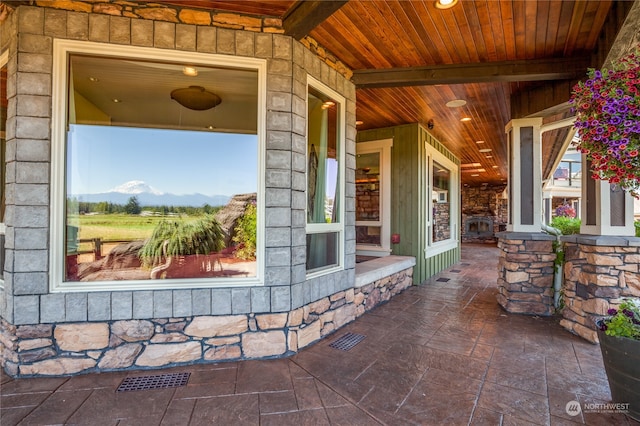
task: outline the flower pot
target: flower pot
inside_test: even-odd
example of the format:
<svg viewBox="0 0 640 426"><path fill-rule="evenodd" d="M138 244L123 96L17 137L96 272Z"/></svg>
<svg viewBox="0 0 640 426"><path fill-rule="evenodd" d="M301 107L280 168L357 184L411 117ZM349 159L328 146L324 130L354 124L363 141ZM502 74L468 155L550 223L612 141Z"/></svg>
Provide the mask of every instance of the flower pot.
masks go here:
<svg viewBox="0 0 640 426"><path fill-rule="evenodd" d="M636 340L623 337L609 336L598 328L598 335L605 368L612 396L613 402L620 403L629 403L629 410L627 415L640 422L640 340Z"/></svg>

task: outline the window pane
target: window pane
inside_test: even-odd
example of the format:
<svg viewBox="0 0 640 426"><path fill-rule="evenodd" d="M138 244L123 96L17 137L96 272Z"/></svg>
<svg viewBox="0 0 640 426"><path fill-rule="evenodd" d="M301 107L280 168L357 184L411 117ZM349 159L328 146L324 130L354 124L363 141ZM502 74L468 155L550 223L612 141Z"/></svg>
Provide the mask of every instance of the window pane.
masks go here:
<svg viewBox="0 0 640 426"><path fill-rule="evenodd" d="M356 226L356 243L359 244L374 245L381 246L381 226Z"/></svg>
<svg viewBox="0 0 640 426"><path fill-rule="evenodd" d="M6 160L5 156L6 150L6 132L7 110L8 103L7 94L7 66L5 63L0 69L0 223L4 223L4 219L6 200L5 195L6 193L5 188ZM0 237L0 280L3 280L5 257L5 242L4 227L2 227Z"/></svg>
<svg viewBox="0 0 640 426"><path fill-rule="evenodd" d="M450 170L436 162L433 162L433 189L432 193L433 209L432 232L432 242L444 241L451 238L450 199L451 174Z"/></svg>
<svg viewBox="0 0 640 426"><path fill-rule="evenodd" d="M339 106L338 102L311 89L308 98L308 160L307 178L308 182L307 195L307 223L339 223L339 218L339 152L340 148L338 142L338 114Z"/></svg>
<svg viewBox="0 0 640 426"><path fill-rule="evenodd" d="M180 64L113 59L72 55L70 61L68 128L66 147L66 281L142 280L170 278L256 277L257 195L258 186L257 89L257 71L198 66L198 76L186 76ZM173 90L197 85L181 99ZM242 120L234 118L240 109Z"/></svg>
<svg viewBox="0 0 640 426"><path fill-rule="evenodd" d="M310 272L316 270L338 265L338 249L339 233L335 232L327 233L307 234L307 250L306 269Z"/></svg>
<svg viewBox="0 0 640 426"><path fill-rule="evenodd" d="M380 221L380 153L375 153L359 154L356 158L356 221Z"/></svg>

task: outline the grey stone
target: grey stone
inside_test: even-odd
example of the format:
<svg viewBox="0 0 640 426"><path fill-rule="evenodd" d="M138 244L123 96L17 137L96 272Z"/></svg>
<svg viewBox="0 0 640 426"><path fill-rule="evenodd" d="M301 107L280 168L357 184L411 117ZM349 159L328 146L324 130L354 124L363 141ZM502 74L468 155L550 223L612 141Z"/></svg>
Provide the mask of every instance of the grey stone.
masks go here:
<svg viewBox="0 0 640 426"><path fill-rule="evenodd" d="M13 299L14 325L38 324L40 321L40 296L16 296L11 299Z"/></svg>
<svg viewBox="0 0 640 426"><path fill-rule="evenodd" d="M280 266L289 266L291 259L291 249L288 247L277 247L275 248L267 248L266 251L266 263L265 261L267 267Z"/></svg>
<svg viewBox="0 0 640 426"><path fill-rule="evenodd" d="M259 58L271 58L273 55L273 35L266 33L259 33L255 35L255 56Z"/></svg>
<svg viewBox="0 0 640 426"><path fill-rule="evenodd" d="M30 139L48 139L50 132L50 118L34 117L16 117L16 137Z"/></svg>
<svg viewBox="0 0 640 426"><path fill-rule="evenodd" d="M13 272L17 273L22 272L46 272L48 269L48 260L49 256L47 250L18 250L14 252L14 267Z"/></svg>
<svg viewBox="0 0 640 426"><path fill-rule="evenodd" d="M303 283L306 279L306 263L301 263L303 264L293 265L291 268L291 283Z"/></svg>
<svg viewBox="0 0 640 426"><path fill-rule="evenodd" d="M269 228L266 230L265 245L267 247L289 247L291 244L291 229L287 227L283 227L281 228Z"/></svg>
<svg viewBox="0 0 640 426"><path fill-rule="evenodd" d="M267 152L266 167L269 169L282 169L290 171L291 167L291 154L289 151L269 150Z"/></svg>
<svg viewBox="0 0 640 426"><path fill-rule="evenodd" d="M267 94L267 109L275 111L287 112L291 112L291 100L292 98L290 93L277 92L273 91L269 91Z"/></svg>
<svg viewBox="0 0 640 426"><path fill-rule="evenodd" d="M210 53L216 53L217 49L217 28L213 27L201 26L197 26L197 51L201 52Z"/></svg>
<svg viewBox="0 0 640 426"><path fill-rule="evenodd" d="M297 209L301 210L306 209L307 205L307 196L306 192L298 191L292 191L291 196L291 208L293 209Z"/></svg>
<svg viewBox="0 0 640 426"><path fill-rule="evenodd" d="M44 26L44 8L30 7L20 7L18 14L18 30L20 33L43 34Z"/></svg>
<svg viewBox="0 0 640 426"><path fill-rule="evenodd" d="M292 87L292 80L291 76L271 74L269 74L267 78L267 86L270 92L282 92L290 94Z"/></svg>
<svg viewBox="0 0 640 426"><path fill-rule="evenodd" d="M291 174L290 170L274 169L267 169L266 172L266 181L265 183L266 187L287 188L291 187Z"/></svg>
<svg viewBox="0 0 640 426"><path fill-rule="evenodd" d="M293 77L293 66L292 62L288 60L277 59L273 59L268 61L267 66L267 70L269 74L282 76L285 77ZM288 84L291 84L290 79ZM287 92L291 92L288 89Z"/></svg>
<svg viewBox="0 0 640 426"><path fill-rule="evenodd" d="M172 290L160 290L158 291L154 291L153 297L154 305L154 318L167 318L171 317L173 309L172 306Z"/></svg>
<svg viewBox="0 0 640 426"><path fill-rule="evenodd" d="M266 144L268 150L282 150L289 151L291 148L291 143L292 139L291 137L291 133L287 132L277 131L267 131L267 140Z"/></svg>
<svg viewBox="0 0 640 426"><path fill-rule="evenodd" d="M37 53L45 54L49 55L52 54L52 41L51 37L42 35L28 34L20 34L18 43L20 52Z"/></svg>
<svg viewBox="0 0 640 426"><path fill-rule="evenodd" d="M270 289L266 287L251 287L251 312L258 313L270 312Z"/></svg>
<svg viewBox="0 0 640 426"><path fill-rule="evenodd" d="M306 214L305 210L299 209L293 210L292 208L291 213L291 226L294 227L302 227L306 226Z"/></svg>
<svg viewBox="0 0 640 426"><path fill-rule="evenodd" d="M193 289L192 292L192 315L211 315L211 289Z"/></svg>
<svg viewBox="0 0 640 426"><path fill-rule="evenodd" d="M134 291L133 294L133 319L147 319L154 318L154 302L153 291Z"/></svg>
<svg viewBox="0 0 640 426"><path fill-rule="evenodd" d="M67 15L67 37L72 39L81 40L88 40L89 28L88 21L89 23L88 17L89 15L85 13L73 12L69 12Z"/></svg>
<svg viewBox="0 0 640 426"><path fill-rule="evenodd" d="M217 52L225 54L235 54L235 37L236 31L229 29L218 28L217 35Z"/></svg>
<svg viewBox="0 0 640 426"><path fill-rule="evenodd" d="M306 154L300 153L294 151L292 154L292 171L301 173L305 174L304 180L306 184L306 178L307 158Z"/></svg>
<svg viewBox="0 0 640 426"><path fill-rule="evenodd" d="M250 288L233 288L231 290L231 294L232 314L245 314L251 312L251 294Z"/></svg>
<svg viewBox="0 0 640 426"><path fill-rule="evenodd" d="M40 319L42 323L53 323L64 322L66 321L65 298L65 294L59 293L49 294L40 296Z"/></svg>
<svg viewBox="0 0 640 426"><path fill-rule="evenodd" d="M45 8L45 12L44 33L49 36L61 38L67 38L67 12L62 10L58 10L49 8Z"/></svg>
<svg viewBox="0 0 640 426"><path fill-rule="evenodd" d="M293 56L292 47L292 39L286 36L274 34L273 37L273 57L286 60L291 61Z"/></svg>
<svg viewBox="0 0 640 426"><path fill-rule="evenodd" d="M255 53L254 52L254 33L245 31L237 31L235 38L235 54L239 56L246 56L253 57Z"/></svg>
<svg viewBox="0 0 640 426"><path fill-rule="evenodd" d="M292 127L292 120L291 113L285 112L271 111L267 111L267 130L291 131Z"/></svg>
<svg viewBox="0 0 640 426"><path fill-rule="evenodd" d="M211 315L227 315L232 313L231 289L211 289Z"/></svg>
<svg viewBox="0 0 640 426"><path fill-rule="evenodd" d="M27 295L48 294L48 274L45 272L29 272L27 273L13 273L13 294L17 296L20 295Z"/></svg>
<svg viewBox="0 0 640 426"><path fill-rule="evenodd" d="M40 72L44 70L50 70L52 65L52 54L32 53L18 53L18 72Z"/></svg>
<svg viewBox="0 0 640 426"><path fill-rule="evenodd" d="M20 162L16 164L16 183L21 184L47 184L49 181L49 167L48 163L32 162ZM48 194L44 196L48 201ZM25 186L25 190L29 189ZM22 185L19 186L22 190Z"/></svg>
<svg viewBox="0 0 640 426"><path fill-rule="evenodd" d="M24 95L19 97L17 101L17 114L21 116L42 117L49 117L50 114L51 98L47 96Z"/></svg>
<svg viewBox="0 0 640 426"><path fill-rule="evenodd" d="M109 41L110 27L110 16L97 14L90 14L89 17L89 40L97 42L105 42L105 43Z"/></svg>
<svg viewBox="0 0 640 426"><path fill-rule="evenodd" d="M173 317L183 317L192 315L192 299L191 290L173 290Z"/></svg>
<svg viewBox="0 0 640 426"><path fill-rule="evenodd" d="M298 96L293 96L292 94L292 112L296 115L301 117L305 117L307 113L307 107L306 103L304 99Z"/></svg>
<svg viewBox="0 0 640 426"><path fill-rule="evenodd" d="M174 23L158 21L154 21L154 47L162 48L175 49L175 29L176 25Z"/></svg>
<svg viewBox="0 0 640 426"><path fill-rule="evenodd" d="M90 292L88 295L88 321L106 321L111 319L111 294L108 292L97 292L99 293Z"/></svg>
<svg viewBox="0 0 640 426"><path fill-rule="evenodd" d="M16 161L49 161L49 154L50 156L49 148L50 144L48 140L19 139L16 148Z"/></svg>
<svg viewBox="0 0 640 426"><path fill-rule="evenodd" d="M65 301L66 321L71 321L78 322L87 320L88 310L88 306L87 293L67 293L65 297Z"/></svg>
<svg viewBox="0 0 640 426"><path fill-rule="evenodd" d="M304 305L304 283L299 283L291 286L291 309L296 309Z"/></svg>
<svg viewBox="0 0 640 426"><path fill-rule="evenodd" d="M297 115L293 115L292 130L294 133L299 134L305 134L306 132L306 119L303 117Z"/></svg>
<svg viewBox="0 0 640 426"><path fill-rule="evenodd" d="M154 22L147 20L132 19L131 22L131 44L137 46L149 47L153 46L154 41L153 36L153 30Z"/></svg>
<svg viewBox="0 0 640 426"><path fill-rule="evenodd" d="M288 189L270 188L266 188L265 205L267 207L290 207L291 203L291 191Z"/></svg>
<svg viewBox="0 0 640 426"><path fill-rule="evenodd" d="M131 291L117 291L112 293L111 298L111 319L114 320L132 319L133 313L133 297Z"/></svg>
<svg viewBox="0 0 640 426"><path fill-rule="evenodd" d="M295 171L291 173L291 188L294 190L301 191L305 191L307 188L307 178L305 173L301 172L295 172Z"/></svg>
<svg viewBox="0 0 640 426"><path fill-rule="evenodd" d="M110 43L120 44L124 44L126 45L131 44L132 35L131 32L131 24L132 20L127 17L110 16L109 37Z"/></svg>
<svg viewBox="0 0 640 426"><path fill-rule="evenodd" d="M289 208L282 207L278 208L274 207L268 207L266 211L265 223L267 227L287 227L291 225L291 217Z"/></svg>
<svg viewBox="0 0 640 426"><path fill-rule="evenodd" d="M51 95L51 79L49 74L43 73L19 73L17 76L17 84L16 88L17 94L47 95Z"/></svg>
<svg viewBox="0 0 640 426"><path fill-rule="evenodd" d="M279 266L275 267L265 267L265 285L270 286L277 286L290 285L291 281L291 271L289 266Z"/></svg>
<svg viewBox="0 0 640 426"><path fill-rule="evenodd" d="M291 245L294 246L301 246L306 245L307 237L306 233L304 228L292 228L292 232Z"/></svg>
<svg viewBox="0 0 640 426"><path fill-rule="evenodd" d="M49 186L44 184L40 185L30 184L20 184L15 186L17 189L14 201L16 205L49 205Z"/></svg>
<svg viewBox="0 0 640 426"><path fill-rule="evenodd" d="M192 25L176 24L176 49L180 50L191 51L196 51L196 28Z"/></svg>
<svg viewBox="0 0 640 426"><path fill-rule="evenodd" d="M296 265L305 264L306 262L306 246L304 245L300 245L298 246L294 246L290 248L291 252L291 263L292 265Z"/></svg>
<svg viewBox="0 0 640 426"><path fill-rule="evenodd" d="M14 238L14 248L19 250L38 249L48 249L48 239L49 233L47 228L16 228Z"/></svg>
<svg viewBox="0 0 640 426"><path fill-rule="evenodd" d="M271 312L285 312L291 310L291 287L287 286L280 286L276 287L271 287Z"/></svg>

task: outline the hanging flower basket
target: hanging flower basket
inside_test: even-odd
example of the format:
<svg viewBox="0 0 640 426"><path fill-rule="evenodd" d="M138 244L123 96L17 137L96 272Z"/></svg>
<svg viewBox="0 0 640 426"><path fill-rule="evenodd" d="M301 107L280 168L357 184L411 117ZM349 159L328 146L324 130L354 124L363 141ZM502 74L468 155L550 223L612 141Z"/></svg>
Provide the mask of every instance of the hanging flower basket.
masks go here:
<svg viewBox="0 0 640 426"><path fill-rule="evenodd" d="M576 146L578 151L586 154L591 163L591 172L594 179L606 180L638 197L640 192L640 44L629 54L614 62L609 69L596 70L590 68L587 73L588 79L580 82L574 86L570 102L576 115L575 127L581 139Z"/></svg>

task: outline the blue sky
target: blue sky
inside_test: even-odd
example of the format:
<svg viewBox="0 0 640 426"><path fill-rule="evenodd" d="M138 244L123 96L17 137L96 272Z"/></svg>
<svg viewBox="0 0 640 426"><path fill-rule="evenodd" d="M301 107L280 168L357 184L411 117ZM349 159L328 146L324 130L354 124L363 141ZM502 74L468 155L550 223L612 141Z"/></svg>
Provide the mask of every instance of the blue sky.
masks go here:
<svg viewBox="0 0 640 426"><path fill-rule="evenodd" d="M128 181L141 180L163 193L184 194L201 193L207 195L231 195L257 191L258 153L257 135L230 134L201 131L187 131L99 126L73 125L69 133L67 161L72 170L68 171L68 190L70 194L100 193L108 191Z"/></svg>

